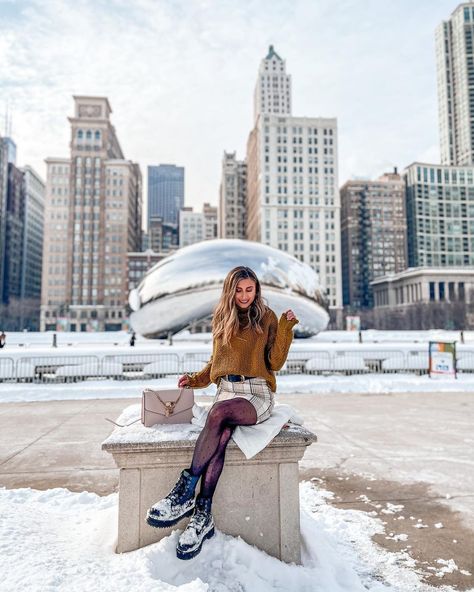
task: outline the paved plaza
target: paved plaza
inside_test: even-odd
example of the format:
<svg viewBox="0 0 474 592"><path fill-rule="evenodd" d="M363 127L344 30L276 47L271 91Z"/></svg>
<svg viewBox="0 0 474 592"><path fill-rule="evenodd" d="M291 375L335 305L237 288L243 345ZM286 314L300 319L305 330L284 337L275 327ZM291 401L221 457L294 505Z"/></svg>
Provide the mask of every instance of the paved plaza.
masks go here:
<svg viewBox="0 0 474 592"><path fill-rule="evenodd" d="M459 569L474 574L472 543L474 531L474 393L400 393L396 394L345 394L280 396L279 400L295 407L304 418L306 427L317 434L319 441L308 449L301 465L301 479L309 479L334 493L333 504L342 508L352 508L375 513L386 523L386 533L374 537L378 543L391 550L406 549L418 561L427 582L434 585L450 584L462 591L474 587L474 577L455 572L438 579L430 569L439 558L454 559ZM0 485L8 488L27 487L42 489L65 487L73 491L92 491L102 495L116 491L118 474L110 455L101 450L101 443L113 428L104 417L115 419L128 404L138 403L140 399L109 399L24 403L0 403Z"/></svg>

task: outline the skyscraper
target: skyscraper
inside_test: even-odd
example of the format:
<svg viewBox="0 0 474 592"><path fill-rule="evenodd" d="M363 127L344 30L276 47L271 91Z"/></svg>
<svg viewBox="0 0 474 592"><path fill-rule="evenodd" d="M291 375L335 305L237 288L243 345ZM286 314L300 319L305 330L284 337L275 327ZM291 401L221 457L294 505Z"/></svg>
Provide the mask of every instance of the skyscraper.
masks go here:
<svg viewBox="0 0 474 592"><path fill-rule="evenodd" d="M291 115L291 76L286 73L286 62L275 51L273 45L270 45L267 55L262 61L259 69L257 81L254 93L254 121L262 113L286 115Z"/></svg>
<svg viewBox="0 0 474 592"><path fill-rule="evenodd" d="M382 176L377 181L363 180L352 180L345 183L341 189L341 229L343 292L343 303L357 308L373 306L373 293L371 282L380 276L403 271L407 265L405 194L405 182L396 171Z"/></svg>
<svg viewBox="0 0 474 592"><path fill-rule="evenodd" d="M192 207L184 207L180 210L179 217L179 244L180 248L205 240L209 240L217 238L217 207L209 205L206 201L203 205L203 209L202 213L194 212Z"/></svg>
<svg viewBox="0 0 474 592"><path fill-rule="evenodd" d="M438 82L439 118L441 157L441 164L463 166L474 164L474 26L474 2L466 2L459 5L453 12L448 20L441 23L436 30L436 51Z"/></svg>
<svg viewBox="0 0 474 592"><path fill-rule="evenodd" d="M7 178L6 186L0 188L0 204L4 207L1 217L5 222L0 231L0 268L2 272L0 284L0 305L3 309L0 313L3 329L18 331L24 329L39 330L39 311L41 288L42 254L44 206L44 183L36 172L29 166L21 169L16 166L16 145L9 137L0 141L1 160L6 164Z"/></svg>
<svg viewBox="0 0 474 592"><path fill-rule="evenodd" d="M247 186L247 166L245 161L237 160L235 152L231 153L224 152L222 163L222 168L220 188L219 209L219 224L218 232L219 238L234 238L245 239L247 220L246 202Z"/></svg>
<svg viewBox="0 0 474 592"><path fill-rule="evenodd" d="M55 330L62 328L74 331L99 330L118 330L126 327L126 311L128 292L127 252L139 251L141 244L141 174L138 165L124 158L115 130L110 121L111 107L106 97L75 96L75 115L69 118L71 126L71 158L48 158L44 246L44 268L42 286L41 324L43 329Z"/></svg>
<svg viewBox="0 0 474 592"><path fill-rule="evenodd" d="M257 111L256 122L247 142L247 239L264 243L289 253L310 265L319 275L335 320L342 309L342 291L340 249L340 201L338 187L337 132L337 120L333 118L296 117L289 114L291 103L290 81L286 74L284 63L271 46L268 56L262 61L257 82L256 97L262 93L259 89L264 82L267 89L267 78L262 79L262 72L272 72L268 79L270 87L260 106L271 108L271 112ZM271 79L276 76L275 85Z"/></svg>
<svg viewBox="0 0 474 592"><path fill-rule="evenodd" d="M38 301L38 311L40 305L43 250L45 183L32 167L28 166L20 169L23 174L25 193L24 228L22 255L21 298L32 298ZM38 327L39 325L39 313L38 315Z"/></svg>
<svg viewBox="0 0 474 592"><path fill-rule="evenodd" d="M162 218L164 223L179 224L179 211L184 205L184 167L180 167L173 164L160 164L159 166L148 166L148 221L153 217L158 216Z"/></svg>
<svg viewBox="0 0 474 592"><path fill-rule="evenodd" d="M8 154L5 139L0 136L0 301L2 297L4 288L5 264L6 236L7 203L8 170Z"/></svg>
<svg viewBox="0 0 474 592"><path fill-rule="evenodd" d="M474 167L454 167L414 162L405 171L407 193L408 263L410 267L430 266L474 266Z"/></svg>

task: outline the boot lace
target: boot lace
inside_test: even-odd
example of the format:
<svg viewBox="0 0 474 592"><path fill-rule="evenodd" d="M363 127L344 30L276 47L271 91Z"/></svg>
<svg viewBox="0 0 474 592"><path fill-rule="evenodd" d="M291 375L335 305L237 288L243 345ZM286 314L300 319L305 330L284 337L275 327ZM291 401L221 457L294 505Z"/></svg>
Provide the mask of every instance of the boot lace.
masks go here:
<svg viewBox="0 0 474 592"><path fill-rule="evenodd" d="M197 511L192 516L188 525L188 528L193 528L197 532L201 531L205 525L206 521L207 521L208 515L207 513L201 511Z"/></svg>
<svg viewBox="0 0 474 592"><path fill-rule="evenodd" d="M179 481L181 482L176 483L169 495L167 496L173 503L177 502L179 498L183 495L186 489L186 483L183 481Z"/></svg>

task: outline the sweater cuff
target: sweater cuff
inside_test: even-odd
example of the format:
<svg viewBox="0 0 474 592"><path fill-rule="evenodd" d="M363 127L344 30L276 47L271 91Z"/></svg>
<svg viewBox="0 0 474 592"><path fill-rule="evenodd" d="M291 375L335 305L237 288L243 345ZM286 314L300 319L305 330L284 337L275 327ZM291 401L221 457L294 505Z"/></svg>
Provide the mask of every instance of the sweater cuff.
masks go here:
<svg viewBox="0 0 474 592"><path fill-rule="evenodd" d="M291 331L293 327L294 326L299 323L298 319L287 320L286 316L283 312L280 318L279 324L283 329L287 331Z"/></svg>

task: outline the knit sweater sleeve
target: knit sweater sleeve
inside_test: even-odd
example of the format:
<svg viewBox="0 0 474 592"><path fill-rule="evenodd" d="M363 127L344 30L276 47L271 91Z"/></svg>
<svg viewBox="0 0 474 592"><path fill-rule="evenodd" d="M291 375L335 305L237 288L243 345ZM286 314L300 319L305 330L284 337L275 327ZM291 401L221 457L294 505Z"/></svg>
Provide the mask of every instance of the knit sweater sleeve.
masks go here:
<svg viewBox="0 0 474 592"><path fill-rule="evenodd" d="M201 371L189 374L188 373L189 380L188 385L192 388L204 388L210 384L211 380L210 376L212 365L213 359L212 355L208 362Z"/></svg>
<svg viewBox="0 0 474 592"><path fill-rule="evenodd" d="M280 370L285 363L293 337L292 327L300 322L296 319L288 321L285 314L282 314L278 322L276 315L272 310L269 329L267 346L266 347L266 356L270 369L274 371Z"/></svg>

